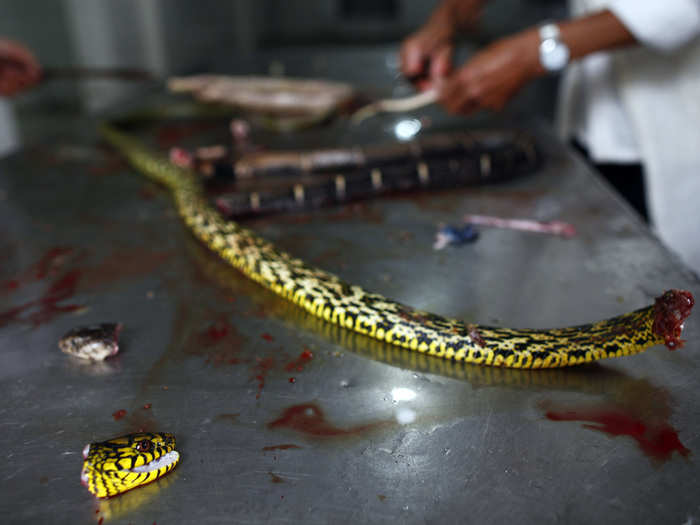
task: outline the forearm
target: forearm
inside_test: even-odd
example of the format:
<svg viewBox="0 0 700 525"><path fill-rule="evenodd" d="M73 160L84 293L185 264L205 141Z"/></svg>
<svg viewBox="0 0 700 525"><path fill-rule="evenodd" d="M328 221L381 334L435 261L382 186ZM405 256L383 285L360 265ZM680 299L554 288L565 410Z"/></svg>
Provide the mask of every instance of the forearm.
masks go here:
<svg viewBox="0 0 700 525"><path fill-rule="evenodd" d="M487 0L443 0L439 6L433 12L426 25L436 29L438 28L452 36L462 30L468 29L476 20Z"/></svg>
<svg viewBox="0 0 700 525"><path fill-rule="evenodd" d="M583 17L558 23L562 39L569 47L571 59L574 60L596 52L609 50L635 44L637 39L616 16L608 10Z"/></svg>
<svg viewBox="0 0 700 525"><path fill-rule="evenodd" d="M610 10L605 10L598 13L557 23L560 31L560 38L568 46L570 53L570 60L576 60L593 53L610 50L636 44L637 40L621 21ZM546 72L539 61L539 48L540 40L538 27L533 27L513 37L523 51L522 57L528 77L534 77L542 75Z"/></svg>

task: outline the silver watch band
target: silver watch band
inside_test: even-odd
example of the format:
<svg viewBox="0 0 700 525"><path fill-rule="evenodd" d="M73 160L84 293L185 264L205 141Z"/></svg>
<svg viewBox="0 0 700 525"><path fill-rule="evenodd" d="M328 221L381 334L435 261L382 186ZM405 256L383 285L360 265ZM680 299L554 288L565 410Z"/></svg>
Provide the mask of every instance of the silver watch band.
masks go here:
<svg viewBox="0 0 700 525"><path fill-rule="evenodd" d="M549 23L542 25L539 29L539 36L542 41L550 39L558 40L560 36L560 32L558 26L553 23Z"/></svg>

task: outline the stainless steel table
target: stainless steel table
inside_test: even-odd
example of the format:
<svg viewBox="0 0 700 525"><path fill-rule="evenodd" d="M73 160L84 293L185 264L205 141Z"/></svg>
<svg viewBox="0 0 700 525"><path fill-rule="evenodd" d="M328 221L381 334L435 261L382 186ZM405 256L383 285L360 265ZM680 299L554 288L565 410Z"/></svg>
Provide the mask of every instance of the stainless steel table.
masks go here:
<svg viewBox="0 0 700 525"><path fill-rule="evenodd" d="M685 328L686 348L671 353L660 346L640 355L561 371L519 371L460 365L407 352L324 325L242 277L193 240L178 220L166 192L145 181L97 143L89 121L76 120L57 143L31 148L0 162L0 445L2 452L0 515L4 522L69 523L447 522L452 523L685 523L699 518L698 469L693 455L700 447L700 393L696 387L700 349L700 325L695 314ZM478 322L523 327L545 327L583 323L642 307L667 288L685 288L699 295L700 282L663 247L621 201L541 125L528 127L544 146L547 162L535 175L495 186L396 197L304 214L252 220L249 225L290 252L365 287L421 309ZM182 461L175 471L158 482L109 500L98 501L79 483L83 445L140 429L169 431L177 435ZM431 248L437 223L455 223L465 213L566 220L579 229L574 239L483 228L478 243L437 252ZM75 325L108 321L124 322L122 353L100 364L83 364L59 352L57 339ZM287 145L356 140L358 134L334 128L277 139ZM381 138L392 118L371 124L364 139Z"/></svg>

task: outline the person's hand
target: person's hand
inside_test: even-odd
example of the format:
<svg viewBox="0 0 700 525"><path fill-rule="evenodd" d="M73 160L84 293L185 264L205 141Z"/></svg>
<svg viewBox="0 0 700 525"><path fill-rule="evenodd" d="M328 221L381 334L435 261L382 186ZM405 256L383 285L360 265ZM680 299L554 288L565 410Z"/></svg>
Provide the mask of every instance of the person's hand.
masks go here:
<svg viewBox="0 0 700 525"><path fill-rule="evenodd" d="M0 38L0 96L10 96L18 93L34 85L40 80L41 74L41 69L38 62L32 53L23 45L11 40Z"/></svg>
<svg viewBox="0 0 700 525"><path fill-rule="evenodd" d="M480 15L484 0L443 0L439 7L435 10L426 24L418 31L410 36L403 42L400 52L400 67L403 74L421 90L437 87L442 79L452 71L452 57L454 46L453 42L456 35L459 31L471 27L476 21Z"/></svg>
<svg viewBox="0 0 700 525"><path fill-rule="evenodd" d="M448 75L452 69L453 39L453 33L450 28L444 27L442 28L428 25L410 36L403 42L400 52L400 62L401 70L405 77L414 83L419 90L426 90L439 83L441 79Z"/></svg>
<svg viewBox="0 0 700 525"><path fill-rule="evenodd" d="M450 113L466 115L481 109L500 110L527 82L544 73L539 61L539 38L536 31L530 30L511 37L499 40L476 54L443 82L439 95L439 101Z"/></svg>

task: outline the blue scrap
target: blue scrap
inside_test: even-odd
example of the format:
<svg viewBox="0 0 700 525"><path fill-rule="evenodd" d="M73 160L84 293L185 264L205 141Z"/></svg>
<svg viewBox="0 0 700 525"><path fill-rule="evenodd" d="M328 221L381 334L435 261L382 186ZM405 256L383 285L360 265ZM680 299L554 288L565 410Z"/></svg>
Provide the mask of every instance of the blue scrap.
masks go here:
<svg viewBox="0 0 700 525"><path fill-rule="evenodd" d="M471 224L465 224L467 225L459 226L445 225L441 226L437 233L435 249L441 249L448 245L461 245L474 242L479 238L479 233L475 227Z"/></svg>

